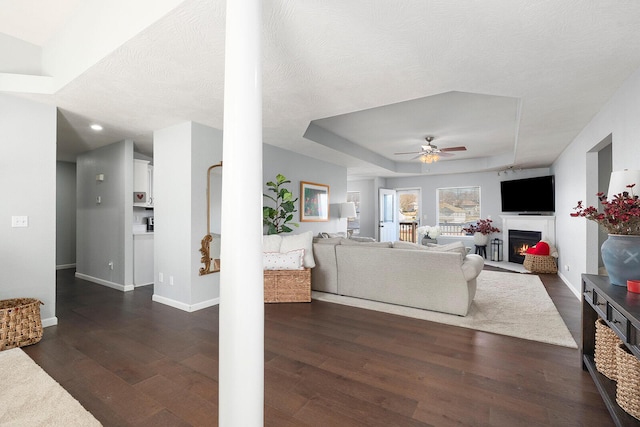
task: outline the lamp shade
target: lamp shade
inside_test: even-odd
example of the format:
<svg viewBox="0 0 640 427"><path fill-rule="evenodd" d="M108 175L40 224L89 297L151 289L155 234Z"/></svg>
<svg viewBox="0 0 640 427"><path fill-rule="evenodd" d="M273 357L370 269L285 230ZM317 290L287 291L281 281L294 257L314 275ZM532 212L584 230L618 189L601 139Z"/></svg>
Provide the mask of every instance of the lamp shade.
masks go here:
<svg viewBox="0 0 640 427"><path fill-rule="evenodd" d="M616 171L611 173L610 181L607 194L607 199L612 199L616 195L629 190L626 185L637 184L634 188L634 194L640 194L640 170L626 170Z"/></svg>
<svg viewBox="0 0 640 427"><path fill-rule="evenodd" d="M340 213L341 218L355 218L357 215L356 211L355 204L354 202L345 202L341 204L341 215Z"/></svg>

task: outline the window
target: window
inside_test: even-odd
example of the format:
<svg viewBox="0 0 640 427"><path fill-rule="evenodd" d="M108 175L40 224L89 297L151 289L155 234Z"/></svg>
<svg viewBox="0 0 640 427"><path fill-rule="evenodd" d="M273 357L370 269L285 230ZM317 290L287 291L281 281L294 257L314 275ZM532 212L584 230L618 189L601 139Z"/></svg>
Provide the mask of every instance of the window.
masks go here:
<svg viewBox="0 0 640 427"><path fill-rule="evenodd" d="M452 187L437 189L438 217L438 224L441 228L442 234L449 235L463 235L462 229L468 224L477 221L480 217L480 187Z"/></svg>

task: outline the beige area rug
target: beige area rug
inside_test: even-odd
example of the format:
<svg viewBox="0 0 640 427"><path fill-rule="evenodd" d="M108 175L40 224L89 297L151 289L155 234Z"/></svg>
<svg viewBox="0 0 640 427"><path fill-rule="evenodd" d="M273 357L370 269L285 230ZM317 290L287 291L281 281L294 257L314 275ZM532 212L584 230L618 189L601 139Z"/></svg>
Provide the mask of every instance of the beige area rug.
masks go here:
<svg viewBox="0 0 640 427"><path fill-rule="evenodd" d="M550 298L538 276L490 271L484 271L478 276L476 296L466 317L441 313L391 304L313 291L312 299L336 303L410 317L440 323L536 341L568 347L577 348L576 343Z"/></svg>
<svg viewBox="0 0 640 427"><path fill-rule="evenodd" d="M42 369L23 351L19 348L0 351L0 426L23 426L27 427L40 426L62 426L66 427L75 426L102 426L99 422L76 400Z"/></svg>

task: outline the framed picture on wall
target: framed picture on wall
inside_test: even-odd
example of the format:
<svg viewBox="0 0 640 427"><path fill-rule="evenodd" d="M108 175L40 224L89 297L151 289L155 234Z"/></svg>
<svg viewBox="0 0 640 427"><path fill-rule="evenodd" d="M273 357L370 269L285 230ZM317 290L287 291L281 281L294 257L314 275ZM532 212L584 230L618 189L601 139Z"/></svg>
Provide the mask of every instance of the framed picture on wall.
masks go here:
<svg viewBox="0 0 640 427"><path fill-rule="evenodd" d="M300 186L300 203L301 207L300 212L300 221L302 222L309 221L307 222L317 221L317 222L329 220L329 186L327 185L301 181Z"/></svg>

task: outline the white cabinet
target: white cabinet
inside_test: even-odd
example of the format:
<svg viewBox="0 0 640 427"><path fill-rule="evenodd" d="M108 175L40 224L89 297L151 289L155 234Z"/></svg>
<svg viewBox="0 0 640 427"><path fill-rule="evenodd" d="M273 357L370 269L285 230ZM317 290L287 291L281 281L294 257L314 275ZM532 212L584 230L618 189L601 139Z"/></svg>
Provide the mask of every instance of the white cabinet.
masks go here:
<svg viewBox="0 0 640 427"><path fill-rule="evenodd" d="M153 233L142 233L133 235L134 247L134 285L139 286L153 284L154 280L154 237Z"/></svg>
<svg viewBox="0 0 640 427"><path fill-rule="evenodd" d="M137 159L134 159L134 206L147 207L153 207L153 166L149 164L149 161Z"/></svg>

